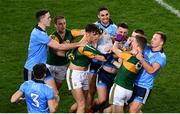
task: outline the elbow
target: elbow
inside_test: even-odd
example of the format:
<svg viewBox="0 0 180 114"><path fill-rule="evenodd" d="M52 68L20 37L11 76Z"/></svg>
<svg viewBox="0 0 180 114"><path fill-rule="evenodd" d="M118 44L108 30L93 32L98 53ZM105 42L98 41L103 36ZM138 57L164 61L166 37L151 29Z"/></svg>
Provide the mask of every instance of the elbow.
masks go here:
<svg viewBox="0 0 180 114"><path fill-rule="evenodd" d="M10 102L13 103L17 102L16 101L13 97L12 95Z"/></svg>
<svg viewBox="0 0 180 114"><path fill-rule="evenodd" d="M156 71L149 69L146 71L150 74L152 74Z"/></svg>

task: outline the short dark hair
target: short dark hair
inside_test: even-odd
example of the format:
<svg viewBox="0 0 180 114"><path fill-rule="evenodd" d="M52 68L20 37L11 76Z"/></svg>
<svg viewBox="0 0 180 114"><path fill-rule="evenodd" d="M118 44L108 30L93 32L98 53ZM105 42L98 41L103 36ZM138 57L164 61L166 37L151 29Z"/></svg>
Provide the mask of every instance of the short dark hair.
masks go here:
<svg viewBox="0 0 180 114"><path fill-rule="evenodd" d="M138 35L135 36L135 37L138 44L141 50L143 51L147 44L147 40L146 36Z"/></svg>
<svg viewBox="0 0 180 114"><path fill-rule="evenodd" d="M142 35L145 35L144 30L140 29L136 29L132 32L138 33Z"/></svg>
<svg viewBox="0 0 180 114"><path fill-rule="evenodd" d="M118 23L117 26L117 27L121 27L127 29L128 29L128 24L125 22L120 22L122 23Z"/></svg>
<svg viewBox="0 0 180 114"><path fill-rule="evenodd" d="M99 7L98 11L98 15L101 11L105 10L109 11L110 10L106 7L104 6L100 6L102 7Z"/></svg>
<svg viewBox="0 0 180 114"><path fill-rule="evenodd" d="M40 79L44 77L44 75L46 72L47 68L45 64L41 63L40 64L36 64L33 68L33 73L36 79Z"/></svg>
<svg viewBox="0 0 180 114"><path fill-rule="evenodd" d="M49 12L49 11L45 9L40 9L42 10L37 11L35 15L37 22L39 22L42 17L47 13Z"/></svg>
<svg viewBox="0 0 180 114"><path fill-rule="evenodd" d="M163 43L164 45L167 39L166 34L160 31L157 32L155 32L155 34L159 34L161 37L162 42L163 40Z"/></svg>
<svg viewBox="0 0 180 114"><path fill-rule="evenodd" d="M98 34L102 34L103 32L103 30L99 28L99 27L94 24L87 24L85 28L85 32L94 32Z"/></svg>
<svg viewBox="0 0 180 114"><path fill-rule="evenodd" d="M58 19L65 19L65 17L61 15L57 16L54 18L54 23L56 24Z"/></svg>

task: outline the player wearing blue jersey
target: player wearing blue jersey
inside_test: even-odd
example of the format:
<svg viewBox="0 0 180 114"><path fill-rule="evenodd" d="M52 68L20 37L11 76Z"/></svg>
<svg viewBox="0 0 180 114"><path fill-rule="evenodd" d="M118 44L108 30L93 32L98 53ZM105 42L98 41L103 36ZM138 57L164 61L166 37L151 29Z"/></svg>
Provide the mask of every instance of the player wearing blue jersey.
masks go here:
<svg viewBox="0 0 180 114"><path fill-rule="evenodd" d="M58 105L59 100L59 96L55 96L52 87L49 86L44 83L44 80L46 72L47 69L45 64L36 64L33 68L33 73L35 77L33 80L26 81L20 86L19 90L12 95L11 99L11 103L14 103L19 101L22 97L24 95L26 100L27 108L29 113L44 113L55 112Z"/></svg>
<svg viewBox="0 0 180 114"><path fill-rule="evenodd" d="M46 31L46 28L50 26L51 20L50 14L49 11L45 10L41 10L36 13L36 19L38 23L36 27L32 30L31 34L30 39L28 50L28 54L26 62L24 66L24 78L25 82L27 80L33 79L32 69L35 64L42 63L46 63L47 59L47 51L48 47L50 47L56 49L57 51L66 50L80 46L84 46L86 44L86 40L81 40L80 42L76 43L64 44L60 44L56 41L48 37L48 35ZM54 80L50 74L49 71L45 79L45 83L46 83L53 87L56 93L58 93L56 87Z"/></svg>
<svg viewBox="0 0 180 114"><path fill-rule="evenodd" d="M97 15L99 19L100 20L94 23L100 28L103 29L104 32L101 37L98 41L96 48L103 54L106 54L107 53L106 49L112 47L113 45L112 40L111 38L115 35L117 28L117 27L110 18L110 13L108 9L109 8L104 7L100 7L98 10L98 15ZM96 78L97 72L101 65L101 62L97 62L97 60L93 60L91 63L90 68L90 73L91 73L89 77L90 90L88 96L88 100L89 106L88 106L90 109L93 99L94 95L96 91Z"/></svg>
<svg viewBox="0 0 180 114"><path fill-rule="evenodd" d="M147 46L147 47L145 50L143 55L141 55L137 56L143 67L135 81L135 84L132 97L130 101L130 107L129 112L133 112L133 113L137 112L141 112L140 111L145 103L146 103L147 99L148 98L153 87L154 80L157 75L162 68L166 65L166 56L164 52L163 51L163 47L166 41L166 35L162 32L155 32L151 40L151 46ZM144 55L144 59L143 57Z"/></svg>

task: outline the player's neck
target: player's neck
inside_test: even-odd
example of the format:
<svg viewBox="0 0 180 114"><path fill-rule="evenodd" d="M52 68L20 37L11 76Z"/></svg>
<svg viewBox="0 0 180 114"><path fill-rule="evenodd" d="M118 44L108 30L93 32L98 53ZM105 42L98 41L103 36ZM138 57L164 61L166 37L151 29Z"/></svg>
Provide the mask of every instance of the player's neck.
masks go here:
<svg viewBox="0 0 180 114"><path fill-rule="evenodd" d="M66 37L65 36L66 31L57 31L57 32L61 37L62 38Z"/></svg>
<svg viewBox="0 0 180 114"><path fill-rule="evenodd" d="M161 51L162 50L162 46L157 46L159 47L152 47L152 51Z"/></svg>
<svg viewBox="0 0 180 114"><path fill-rule="evenodd" d="M46 26L44 24L40 23L38 23L38 26L45 31L46 31Z"/></svg>
<svg viewBox="0 0 180 114"><path fill-rule="evenodd" d="M101 20L101 24L104 26L108 26L109 25L109 21L108 23L103 23Z"/></svg>

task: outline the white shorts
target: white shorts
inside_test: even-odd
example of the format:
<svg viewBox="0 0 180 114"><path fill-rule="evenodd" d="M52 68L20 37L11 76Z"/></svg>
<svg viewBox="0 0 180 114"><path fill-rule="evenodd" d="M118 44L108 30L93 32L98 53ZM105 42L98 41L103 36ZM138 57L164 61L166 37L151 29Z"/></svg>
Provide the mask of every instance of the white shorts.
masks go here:
<svg viewBox="0 0 180 114"><path fill-rule="evenodd" d="M88 82L88 72L87 71L83 71L75 70L68 69L67 71L66 78L68 86L68 88L69 90L81 88L84 90L88 90L89 89Z"/></svg>
<svg viewBox="0 0 180 114"><path fill-rule="evenodd" d="M56 82L63 83L61 82L65 79L65 75L67 70L67 66L66 65L62 66L57 66L46 64L46 65L49 70L51 74L55 79Z"/></svg>
<svg viewBox="0 0 180 114"><path fill-rule="evenodd" d="M128 104L128 100L131 98L132 94L133 91L131 90L126 89L114 83L112 87L111 88L109 96L109 103L114 105L123 106L125 105L123 104Z"/></svg>

